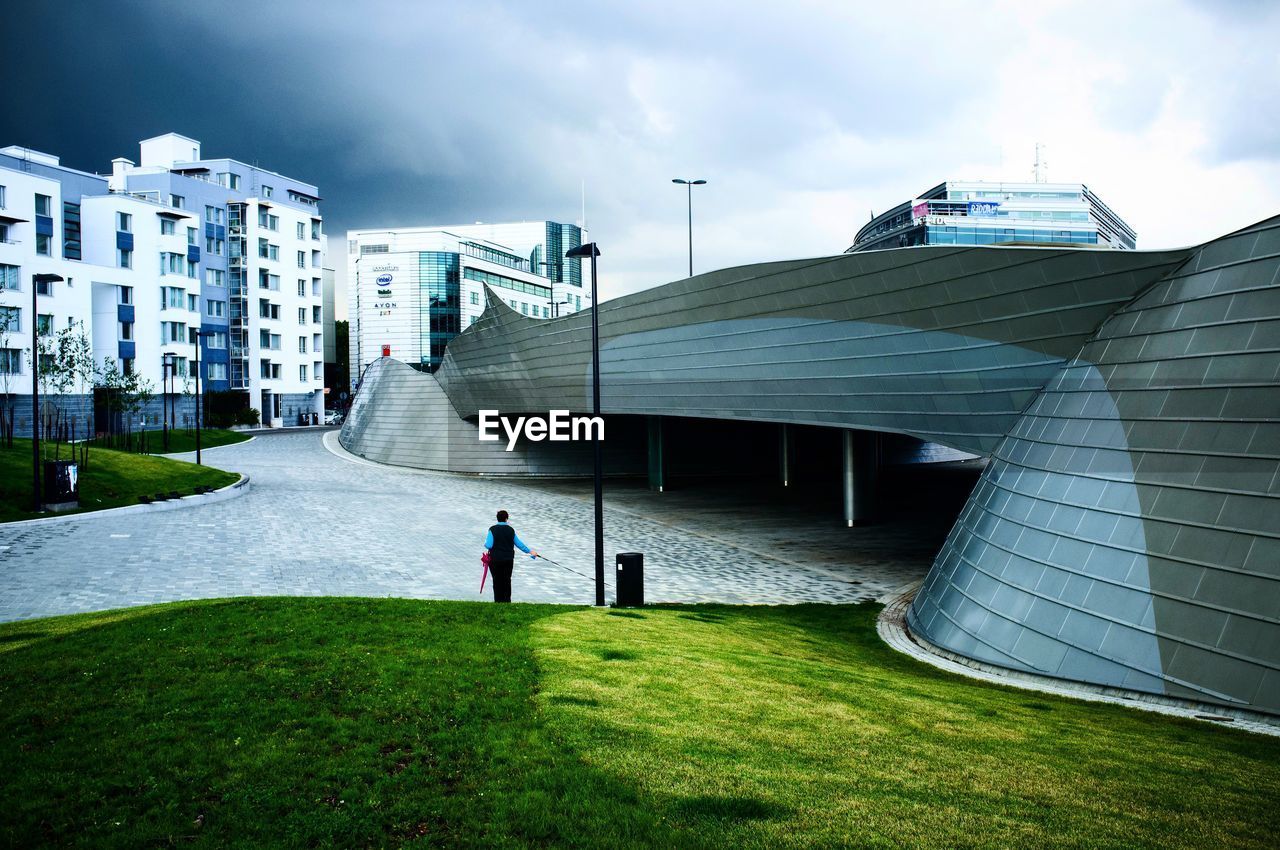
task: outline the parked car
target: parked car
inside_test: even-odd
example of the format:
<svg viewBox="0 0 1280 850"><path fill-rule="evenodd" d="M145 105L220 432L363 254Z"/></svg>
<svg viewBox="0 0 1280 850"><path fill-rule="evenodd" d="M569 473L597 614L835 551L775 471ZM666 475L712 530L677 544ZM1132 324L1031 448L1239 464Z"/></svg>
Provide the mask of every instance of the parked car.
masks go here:
<svg viewBox="0 0 1280 850"><path fill-rule="evenodd" d="M325 410L324 423L327 425L340 425L342 422L344 417L342 412L338 410Z"/></svg>

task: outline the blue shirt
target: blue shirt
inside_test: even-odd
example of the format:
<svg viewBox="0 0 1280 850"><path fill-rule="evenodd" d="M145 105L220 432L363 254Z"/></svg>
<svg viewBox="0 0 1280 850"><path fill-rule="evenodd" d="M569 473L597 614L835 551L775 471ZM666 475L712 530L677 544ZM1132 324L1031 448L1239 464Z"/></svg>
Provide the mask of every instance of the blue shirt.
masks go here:
<svg viewBox="0 0 1280 850"><path fill-rule="evenodd" d="M526 553L530 553L530 549L519 537L517 533L514 537L514 545L522 551ZM489 531L484 545L486 549L491 549L494 542L492 532ZM505 522L501 522L497 525L509 525Z"/></svg>

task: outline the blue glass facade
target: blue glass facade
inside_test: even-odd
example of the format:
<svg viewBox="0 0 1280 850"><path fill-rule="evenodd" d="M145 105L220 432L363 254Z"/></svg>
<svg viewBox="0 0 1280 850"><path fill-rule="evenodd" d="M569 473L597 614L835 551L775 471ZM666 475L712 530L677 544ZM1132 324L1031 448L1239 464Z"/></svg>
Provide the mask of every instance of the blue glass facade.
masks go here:
<svg viewBox="0 0 1280 850"><path fill-rule="evenodd" d="M421 367L433 372L442 363L447 343L461 331L459 254L451 252L420 252L419 257L419 277L420 305L419 325L421 337Z"/></svg>
<svg viewBox="0 0 1280 850"><path fill-rule="evenodd" d="M1039 243L1056 242L1074 244L1097 244L1097 234L1093 231L1043 229L1039 228L1018 228L943 226L927 226L925 244L972 245L994 244L1004 242L1035 242Z"/></svg>

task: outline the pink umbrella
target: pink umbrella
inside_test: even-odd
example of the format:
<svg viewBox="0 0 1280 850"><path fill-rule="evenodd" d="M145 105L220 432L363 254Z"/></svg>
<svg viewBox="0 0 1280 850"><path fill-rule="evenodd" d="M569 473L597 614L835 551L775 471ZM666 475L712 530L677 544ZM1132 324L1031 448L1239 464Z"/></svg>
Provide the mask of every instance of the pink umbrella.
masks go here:
<svg viewBox="0 0 1280 850"><path fill-rule="evenodd" d="M480 593L483 593L485 583L488 574L491 561L490 553L486 551L482 553L481 560L483 567L482 579L480 587Z"/></svg>

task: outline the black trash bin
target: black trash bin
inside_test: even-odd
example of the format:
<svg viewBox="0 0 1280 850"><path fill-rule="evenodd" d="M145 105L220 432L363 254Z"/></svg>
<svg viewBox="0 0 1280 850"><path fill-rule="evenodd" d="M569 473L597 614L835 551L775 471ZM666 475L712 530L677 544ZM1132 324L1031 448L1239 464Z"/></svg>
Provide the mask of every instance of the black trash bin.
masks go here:
<svg viewBox="0 0 1280 850"><path fill-rule="evenodd" d="M644 605L643 582L643 553L617 553L616 558L616 606L621 607L640 607Z"/></svg>
<svg viewBox="0 0 1280 850"><path fill-rule="evenodd" d="M43 465L44 474L42 500L47 509L55 510L78 507L78 465L72 461L45 461Z"/></svg>
<svg viewBox="0 0 1280 850"><path fill-rule="evenodd" d="M303 412L299 412L297 415L297 426L303 426L307 424L306 419L306 414Z"/></svg>

